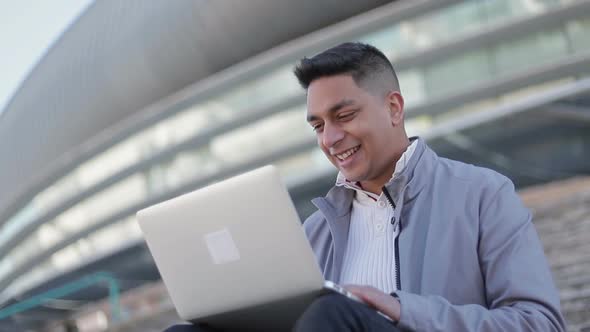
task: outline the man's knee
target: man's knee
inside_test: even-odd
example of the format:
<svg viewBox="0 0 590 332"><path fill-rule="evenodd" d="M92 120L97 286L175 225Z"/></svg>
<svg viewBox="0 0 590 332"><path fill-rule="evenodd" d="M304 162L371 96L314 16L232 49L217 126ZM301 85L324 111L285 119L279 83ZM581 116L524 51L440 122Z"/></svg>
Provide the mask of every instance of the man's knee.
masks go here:
<svg viewBox="0 0 590 332"><path fill-rule="evenodd" d="M362 329L362 323L359 317L359 313L355 311L355 303L351 300L339 294L329 294L317 298L304 312L297 322L294 331L357 331Z"/></svg>
<svg viewBox="0 0 590 332"><path fill-rule="evenodd" d="M318 298L310 305L306 311L306 313L311 312L323 316L333 317L334 316L346 315L348 313L353 309L351 300L339 294L328 294Z"/></svg>
<svg viewBox="0 0 590 332"><path fill-rule="evenodd" d="M358 325L355 318L357 316L354 311L353 301L339 294L327 294L316 299L305 311L299 319L296 325L295 331L318 330L326 330L324 331L340 330L345 331L341 327L345 326L349 327Z"/></svg>

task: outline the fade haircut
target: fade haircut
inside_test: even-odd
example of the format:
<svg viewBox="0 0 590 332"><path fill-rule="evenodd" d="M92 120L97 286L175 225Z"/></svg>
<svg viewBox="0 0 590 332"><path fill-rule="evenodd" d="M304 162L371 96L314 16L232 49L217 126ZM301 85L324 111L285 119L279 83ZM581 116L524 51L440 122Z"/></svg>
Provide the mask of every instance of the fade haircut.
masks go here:
<svg viewBox="0 0 590 332"><path fill-rule="evenodd" d="M384 96L391 91L400 91L399 83L394 69L391 63L383 53L374 46L358 42L347 42L326 50L310 58L305 57L295 66L294 73L302 87L307 90L310 84L315 80L324 77L340 75L351 75L357 86L374 95L379 96Z"/></svg>

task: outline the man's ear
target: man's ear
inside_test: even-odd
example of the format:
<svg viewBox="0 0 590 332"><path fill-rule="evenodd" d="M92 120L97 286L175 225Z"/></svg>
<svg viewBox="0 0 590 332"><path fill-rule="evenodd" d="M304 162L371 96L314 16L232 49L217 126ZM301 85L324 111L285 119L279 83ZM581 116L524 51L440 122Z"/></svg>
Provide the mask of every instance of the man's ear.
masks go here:
<svg viewBox="0 0 590 332"><path fill-rule="evenodd" d="M402 124L405 116L404 111L404 101L403 97L400 92L396 91L392 91L386 96L387 100L386 101L390 111L391 117L392 125L397 126Z"/></svg>

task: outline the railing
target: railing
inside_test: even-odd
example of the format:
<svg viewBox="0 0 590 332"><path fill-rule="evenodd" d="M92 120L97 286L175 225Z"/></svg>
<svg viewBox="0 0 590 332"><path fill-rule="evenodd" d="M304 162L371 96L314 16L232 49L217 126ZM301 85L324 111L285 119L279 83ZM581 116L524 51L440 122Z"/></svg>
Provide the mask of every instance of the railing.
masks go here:
<svg viewBox="0 0 590 332"><path fill-rule="evenodd" d="M111 274L107 272L97 272L43 293L6 307L0 310L0 320L5 319L15 314L41 306L51 300L63 297L100 283L106 283L109 290L109 299L112 321L117 322L121 319L120 296L120 288L117 279Z"/></svg>

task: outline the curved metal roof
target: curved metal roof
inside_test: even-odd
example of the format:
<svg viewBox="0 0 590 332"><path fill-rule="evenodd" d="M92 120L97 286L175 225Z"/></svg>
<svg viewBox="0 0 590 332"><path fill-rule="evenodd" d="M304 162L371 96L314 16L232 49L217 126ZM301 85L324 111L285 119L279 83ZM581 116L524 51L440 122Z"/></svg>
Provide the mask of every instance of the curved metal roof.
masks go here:
<svg viewBox="0 0 590 332"><path fill-rule="evenodd" d="M384 0L356 1L322 0L299 0L202 1L184 0L170 2L122 1L109 0L95 2L63 35L48 52L21 86L0 117L0 184L0 213L28 194L34 193L44 180L44 171L62 156L97 134L164 97L214 73L280 44L388 2Z"/></svg>

